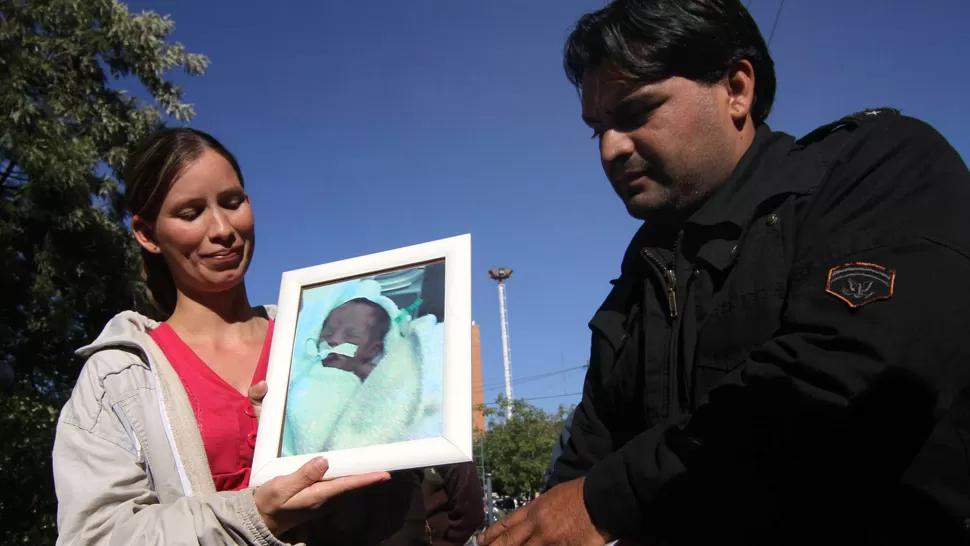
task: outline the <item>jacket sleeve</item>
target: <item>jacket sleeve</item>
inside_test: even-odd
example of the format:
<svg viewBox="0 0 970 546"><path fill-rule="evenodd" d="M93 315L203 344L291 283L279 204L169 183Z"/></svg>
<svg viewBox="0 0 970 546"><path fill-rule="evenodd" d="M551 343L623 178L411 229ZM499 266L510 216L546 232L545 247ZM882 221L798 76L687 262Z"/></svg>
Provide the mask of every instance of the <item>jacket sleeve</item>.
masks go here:
<svg viewBox="0 0 970 546"><path fill-rule="evenodd" d="M205 498L183 497L172 503L160 504L152 485L142 450L127 432L120 417L107 402L99 374L86 365L70 399L62 410L57 426L52 456L55 490L58 502L57 516L58 546L202 545L246 544L264 546L281 546L285 544L273 536L263 522L255 506L252 489L233 492L220 492Z"/></svg>
<svg viewBox="0 0 970 546"><path fill-rule="evenodd" d="M970 323L965 318L970 302L970 221L965 210L970 203L970 173L954 149L932 128L913 119L898 117L877 121L859 136L861 140L842 156L813 199L800 225L799 253L789 277L789 290L779 329L771 340L757 347L701 401L686 424L670 422L648 429L592 467L585 480L586 507L595 524L615 537L650 542L694 529L758 529L779 518L807 516L801 529L812 528L811 512L832 504L850 512L863 506L853 501L894 487L958 392L967 386L966 362L970 361ZM854 308L826 289L833 268L856 264L876 264L896 272L889 297Z"/></svg>
<svg viewBox="0 0 970 546"><path fill-rule="evenodd" d="M594 330L591 343L591 353L590 364L584 382L582 399L573 412L567 438L561 447L561 451L552 463L552 471L546 484L547 490L555 486L584 476L597 463L613 452L613 443L611 434L607 425L609 421L606 405L606 394L603 384L604 377L609 374L609 366L613 361L613 349L610 343L599 333Z"/></svg>
<svg viewBox="0 0 970 546"><path fill-rule="evenodd" d="M451 502L452 508L449 512L448 517L451 524L446 533L445 538L448 543L457 544L464 544L484 522L483 494L475 462L471 462L438 467L444 474L444 486L446 494Z"/></svg>

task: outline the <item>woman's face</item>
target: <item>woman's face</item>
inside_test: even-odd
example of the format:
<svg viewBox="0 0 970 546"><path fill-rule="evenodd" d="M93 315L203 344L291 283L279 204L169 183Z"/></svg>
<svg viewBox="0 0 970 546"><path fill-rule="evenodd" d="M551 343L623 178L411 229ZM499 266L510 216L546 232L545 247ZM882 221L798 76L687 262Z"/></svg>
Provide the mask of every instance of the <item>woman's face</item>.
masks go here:
<svg viewBox="0 0 970 546"><path fill-rule="evenodd" d="M133 221L133 228L140 243L150 252L163 255L180 292L188 292L201 294L223 292L236 286L242 279L252 259L255 241L254 218L248 197L230 163L217 152L207 149L198 160L188 166L174 183L162 203L158 216L152 225L137 217Z"/></svg>

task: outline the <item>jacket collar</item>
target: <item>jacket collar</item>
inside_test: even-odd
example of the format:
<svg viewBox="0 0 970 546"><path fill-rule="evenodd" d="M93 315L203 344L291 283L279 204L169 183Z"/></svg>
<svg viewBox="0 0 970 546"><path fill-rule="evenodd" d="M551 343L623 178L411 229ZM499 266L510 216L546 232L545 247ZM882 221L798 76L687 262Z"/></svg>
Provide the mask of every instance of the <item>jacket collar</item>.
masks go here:
<svg viewBox="0 0 970 546"><path fill-rule="evenodd" d="M687 221L687 225L711 226L723 223L729 223L739 228L744 228L751 220L760 205L775 196L790 193L799 193L803 186L799 177L777 176L783 163L787 159L795 144L795 138L782 132L772 131L766 123L756 130L754 140L740 160L727 182L713 193L700 208Z"/></svg>
<svg viewBox="0 0 970 546"><path fill-rule="evenodd" d="M786 195L810 193L819 181L814 169L805 168L812 159L805 154L797 154L801 149L794 137L782 132L773 131L766 123L757 129L752 143L743 155L726 183L716 190L681 226L686 240L696 242L696 254L698 258L720 270L727 268L735 259L737 242L746 228L764 205ZM645 248L663 246L675 236L670 229L663 232L644 223L633 238L624 259L623 272L637 271L641 265L640 251Z"/></svg>

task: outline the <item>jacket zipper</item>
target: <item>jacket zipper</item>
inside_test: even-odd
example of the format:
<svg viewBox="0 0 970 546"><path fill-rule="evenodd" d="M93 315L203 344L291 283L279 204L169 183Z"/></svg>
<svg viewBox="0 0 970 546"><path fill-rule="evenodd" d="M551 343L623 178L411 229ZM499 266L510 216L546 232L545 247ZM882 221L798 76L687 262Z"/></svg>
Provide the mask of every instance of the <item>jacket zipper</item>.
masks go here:
<svg viewBox="0 0 970 546"><path fill-rule="evenodd" d="M675 268L677 252L677 248L679 245L679 237L675 246L674 264L664 265L659 258L653 253L646 249L641 252L642 256L649 262L656 266L661 273L664 282L667 298L668 310L668 314L671 319L677 319L678 315L676 292L676 273Z"/></svg>
<svg viewBox="0 0 970 546"><path fill-rule="evenodd" d="M641 253L646 259L658 268L662 275L666 291L668 307L668 315L670 319L670 334L668 340L668 358L667 367L664 373L665 387L665 398L662 410L664 419L670 414L670 400L676 397L678 382L672 380L676 368L678 349L677 345L679 325L679 316L676 289L676 266L681 244L682 233L679 233L674 243L673 250L673 259L671 263L666 265L653 253L644 248Z"/></svg>

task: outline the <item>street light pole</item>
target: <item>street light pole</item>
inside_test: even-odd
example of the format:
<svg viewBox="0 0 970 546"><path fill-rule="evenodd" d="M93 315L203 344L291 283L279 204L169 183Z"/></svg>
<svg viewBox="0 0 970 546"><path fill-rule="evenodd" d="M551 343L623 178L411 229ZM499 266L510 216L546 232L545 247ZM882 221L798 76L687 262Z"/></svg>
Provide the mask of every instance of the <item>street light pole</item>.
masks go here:
<svg viewBox="0 0 970 546"><path fill-rule="evenodd" d="M498 283L501 328L506 397L508 404L506 412L506 419L511 418L512 408L512 391L509 332L508 326L507 305L505 291L505 281L511 277L512 273L511 269L500 267L489 271L489 276Z"/></svg>

